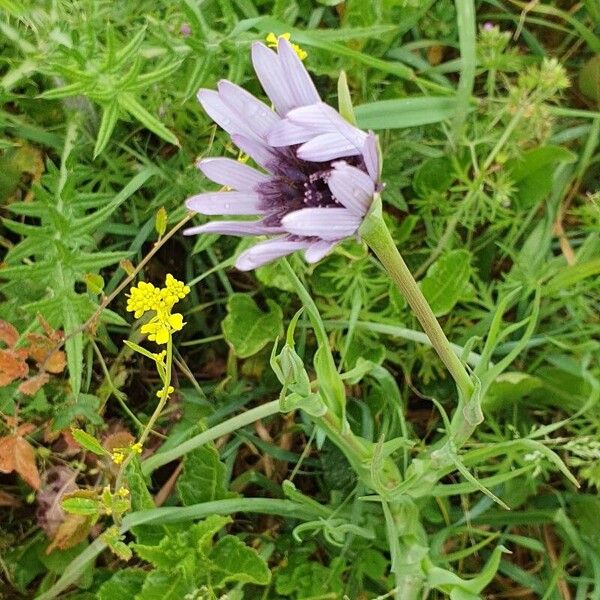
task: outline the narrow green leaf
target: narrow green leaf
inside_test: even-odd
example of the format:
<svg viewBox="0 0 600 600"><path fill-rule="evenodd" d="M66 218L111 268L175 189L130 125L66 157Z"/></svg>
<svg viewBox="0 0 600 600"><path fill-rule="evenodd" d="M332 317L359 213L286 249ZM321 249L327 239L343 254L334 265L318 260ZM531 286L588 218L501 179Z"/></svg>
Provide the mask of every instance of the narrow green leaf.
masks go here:
<svg viewBox="0 0 600 600"><path fill-rule="evenodd" d="M356 119L354 113L351 96L348 85L346 73L342 70L339 76L337 85L338 99L338 109L340 114L349 122L356 125Z"/></svg>
<svg viewBox="0 0 600 600"><path fill-rule="evenodd" d="M148 129L166 141L174 145L179 146L179 142L176 136L170 131L155 117L151 114L129 93L123 93L118 96L117 100L121 107L133 116Z"/></svg>
<svg viewBox="0 0 600 600"><path fill-rule="evenodd" d="M428 96L422 96L379 101L360 105L354 108L358 126L363 129L389 129L414 127L443 121L450 118L456 110L457 102L456 97Z"/></svg>
<svg viewBox="0 0 600 600"><path fill-rule="evenodd" d="M93 158L95 158L106 148L119 117L119 107L117 102L111 102L104 107L101 121L98 132L93 154Z"/></svg>
<svg viewBox="0 0 600 600"><path fill-rule="evenodd" d="M455 0L461 60L461 73L456 96L457 100L453 123L455 137L462 127L468 113L474 84L477 64L476 51L476 24L474 0Z"/></svg>

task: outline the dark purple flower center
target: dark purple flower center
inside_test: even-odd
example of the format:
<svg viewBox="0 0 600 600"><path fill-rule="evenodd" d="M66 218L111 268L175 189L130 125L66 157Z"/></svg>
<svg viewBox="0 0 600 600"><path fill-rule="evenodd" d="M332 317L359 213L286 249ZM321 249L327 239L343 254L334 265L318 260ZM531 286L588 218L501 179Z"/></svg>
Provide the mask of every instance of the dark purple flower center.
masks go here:
<svg viewBox="0 0 600 600"><path fill-rule="evenodd" d="M272 175L270 180L258 186L257 191L261 199L261 208L265 211L264 224L273 227L279 227L284 216L292 212L305 208L341 207L340 203L333 195L328 187L327 180L332 169L331 162L313 162L302 160L296 156L296 147L276 148L277 155L267 166ZM350 165L366 170L362 157L358 156L343 157L335 160L343 160Z"/></svg>

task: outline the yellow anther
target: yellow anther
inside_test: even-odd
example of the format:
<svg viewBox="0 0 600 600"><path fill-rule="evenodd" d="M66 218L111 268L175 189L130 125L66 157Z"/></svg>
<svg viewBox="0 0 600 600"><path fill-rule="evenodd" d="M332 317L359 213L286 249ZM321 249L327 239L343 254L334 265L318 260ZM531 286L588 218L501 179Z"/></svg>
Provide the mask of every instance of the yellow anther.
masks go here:
<svg viewBox="0 0 600 600"><path fill-rule="evenodd" d="M278 39L282 38L290 42L293 49L299 58L303 61L309 54L297 44L293 43L290 41L291 35L289 32L284 33L277 36L272 32L266 36L265 41L269 47L276 48L278 43Z"/></svg>

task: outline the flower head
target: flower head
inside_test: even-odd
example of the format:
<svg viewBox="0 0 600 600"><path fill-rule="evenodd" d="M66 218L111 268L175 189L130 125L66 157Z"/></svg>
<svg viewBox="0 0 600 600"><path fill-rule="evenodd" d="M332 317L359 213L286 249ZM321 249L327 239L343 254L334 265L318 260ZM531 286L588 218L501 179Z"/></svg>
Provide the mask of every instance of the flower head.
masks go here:
<svg viewBox="0 0 600 600"><path fill-rule="evenodd" d="M199 168L211 180L234 191L201 193L186 200L188 208L204 215L254 215L262 218L251 221L230 220L212 222L185 230L186 235L211 232L229 235L266 235L275 237L255 245L238 257L236 265L240 270L250 270L298 250L304 250L307 262L317 262L342 240L356 233L371 204L374 194L379 188L380 168L376 137L357 128L348 122L335 110L322 102L310 77L293 47L285 37L279 36L276 52L257 42L252 47L253 65L263 88L273 103L273 110L240 87L226 80L219 81L218 91L201 89L198 94L199 101L211 118L230 134L232 141L245 153L249 154L264 171L258 170L238 161L226 158L211 158L200 161Z"/></svg>
<svg viewBox="0 0 600 600"><path fill-rule="evenodd" d="M173 306L190 293L190 288L182 282L175 279L171 274L167 274L164 288L157 288L151 283L142 282L131 288L127 304L127 310L134 313L135 318L140 318L144 314L151 311L156 314L145 324L141 328L141 332L148 335L149 339L159 344L166 344L171 333L182 329L184 324L183 317L180 313L172 313ZM162 360L164 354L160 353L153 356L158 361Z"/></svg>

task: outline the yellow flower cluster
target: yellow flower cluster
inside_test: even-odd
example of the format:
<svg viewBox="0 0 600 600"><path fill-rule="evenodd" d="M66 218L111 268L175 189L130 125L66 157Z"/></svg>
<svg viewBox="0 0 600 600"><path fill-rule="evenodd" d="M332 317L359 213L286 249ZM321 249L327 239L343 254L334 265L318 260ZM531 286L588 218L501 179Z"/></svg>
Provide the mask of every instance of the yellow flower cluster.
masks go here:
<svg viewBox="0 0 600 600"><path fill-rule="evenodd" d="M148 335L148 339L159 344L167 343L172 332L181 330L184 324L183 317L180 313L172 313L173 306L190 292L190 288L182 282L175 279L171 274L167 274L164 288L158 288L151 283L143 282L131 288L127 304L127 310L134 313L135 318L139 318L149 311L155 312L155 316L141 328L141 332Z"/></svg>
<svg viewBox="0 0 600 600"><path fill-rule="evenodd" d="M288 41L290 41L291 34L288 32L282 34L279 36L277 36L272 32L267 35L266 40L268 46L273 48L277 48L277 42L279 37L286 39ZM293 49L300 59L300 60L304 60L308 55L308 53L298 45L294 43L290 43Z"/></svg>

